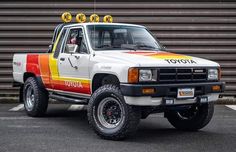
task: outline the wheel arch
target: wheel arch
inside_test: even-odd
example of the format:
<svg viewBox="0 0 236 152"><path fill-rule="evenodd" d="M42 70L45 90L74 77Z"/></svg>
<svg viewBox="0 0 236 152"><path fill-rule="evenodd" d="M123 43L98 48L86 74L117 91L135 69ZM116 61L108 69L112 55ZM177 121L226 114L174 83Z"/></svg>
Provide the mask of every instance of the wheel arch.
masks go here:
<svg viewBox="0 0 236 152"><path fill-rule="evenodd" d="M36 75L34 73L30 72L25 72L23 76L23 82L24 82L30 77L36 77Z"/></svg>
<svg viewBox="0 0 236 152"><path fill-rule="evenodd" d="M40 76L36 76L34 73L30 72L25 72L23 78L24 84L25 82L28 78L32 77L36 78L37 81L40 87L45 88L44 84L43 83L42 78Z"/></svg>
<svg viewBox="0 0 236 152"><path fill-rule="evenodd" d="M97 73L93 76L92 80L91 89L92 87L91 91L93 92L103 85L106 84L114 84L118 86L120 85L120 81L118 77L114 74L102 73Z"/></svg>

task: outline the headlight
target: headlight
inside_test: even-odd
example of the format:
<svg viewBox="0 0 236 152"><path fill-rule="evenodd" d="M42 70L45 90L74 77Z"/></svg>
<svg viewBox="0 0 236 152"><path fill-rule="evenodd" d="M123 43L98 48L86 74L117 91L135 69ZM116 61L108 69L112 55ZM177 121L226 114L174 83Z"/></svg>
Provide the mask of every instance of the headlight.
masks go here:
<svg viewBox="0 0 236 152"><path fill-rule="evenodd" d="M140 82L151 81L156 81L157 79L157 71L156 70L148 69L140 69L139 72L139 80Z"/></svg>
<svg viewBox="0 0 236 152"><path fill-rule="evenodd" d="M132 83L145 82L150 82L157 81L157 70L155 69L145 69L133 68L129 68L128 73L128 83Z"/></svg>
<svg viewBox="0 0 236 152"><path fill-rule="evenodd" d="M218 80L218 69L208 69L208 80Z"/></svg>

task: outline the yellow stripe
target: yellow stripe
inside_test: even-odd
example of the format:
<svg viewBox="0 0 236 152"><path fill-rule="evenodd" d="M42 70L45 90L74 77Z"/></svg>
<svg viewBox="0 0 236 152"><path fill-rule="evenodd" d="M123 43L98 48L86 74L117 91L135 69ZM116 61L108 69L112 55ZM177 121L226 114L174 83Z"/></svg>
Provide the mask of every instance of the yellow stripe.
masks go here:
<svg viewBox="0 0 236 152"><path fill-rule="evenodd" d="M191 59L193 58L189 56L185 56L177 55L179 56L175 55L152 55L154 56L150 56L150 57L158 59Z"/></svg>
<svg viewBox="0 0 236 152"><path fill-rule="evenodd" d="M56 39L55 45L53 45L53 49L52 52L54 53L56 49L57 45L59 41L60 35L61 37L61 32L60 32Z"/></svg>
<svg viewBox="0 0 236 152"><path fill-rule="evenodd" d="M61 32L60 32L57 38L54 46L53 47L52 54L50 54L49 59L49 64L51 73L52 79L58 78L59 76L58 68L57 63L57 59L54 58L53 55L56 49L57 45L59 41L60 35L61 37Z"/></svg>
<svg viewBox="0 0 236 152"><path fill-rule="evenodd" d="M90 79L74 78L70 77L58 77L53 80L56 80L66 81L70 81L77 82L86 83L90 84Z"/></svg>

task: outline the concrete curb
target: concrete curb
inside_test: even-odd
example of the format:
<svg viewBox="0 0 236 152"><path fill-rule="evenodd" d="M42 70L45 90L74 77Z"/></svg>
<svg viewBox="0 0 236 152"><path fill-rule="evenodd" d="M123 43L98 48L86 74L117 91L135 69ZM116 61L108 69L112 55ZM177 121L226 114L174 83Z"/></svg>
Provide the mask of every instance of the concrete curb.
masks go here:
<svg viewBox="0 0 236 152"><path fill-rule="evenodd" d="M6 103L19 103L19 98L17 97L0 97L0 102L1 104Z"/></svg>
<svg viewBox="0 0 236 152"><path fill-rule="evenodd" d="M236 98L232 97L224 97L219 99L218 99L216 103L217 104L236 104Z"/></svg>

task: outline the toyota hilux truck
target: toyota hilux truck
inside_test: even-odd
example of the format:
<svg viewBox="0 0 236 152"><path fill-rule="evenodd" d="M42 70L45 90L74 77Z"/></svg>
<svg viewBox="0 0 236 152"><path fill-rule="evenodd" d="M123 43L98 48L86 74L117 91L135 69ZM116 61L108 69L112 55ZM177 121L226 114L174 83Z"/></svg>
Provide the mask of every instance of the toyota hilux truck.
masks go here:
<svg viewBox="0 0 236 152"><path fill-rule="evenodd" d="M208 124L213 116L214 108L214 103L218 98L220 93L224 91L225 83L220 81L221 73L220 65L218 63L204 59L165 51L165 49L146 27L138 25L115 23L97 23L68 23L60 24L55 28L52 42L47 53L20 53L14 54L13 61L13 68L14 86L20 86L20 95L25 107L26 112L29 116L36 117L43 116L47 110L49 98L66 102L87 105L87 114L89 123L97 135L105 139L116 140L123 139L135 132L141 119L145 119L149 114L156 113L164 113L164 117L177 129L187 131L196 131L202 128Z"/></svg>

